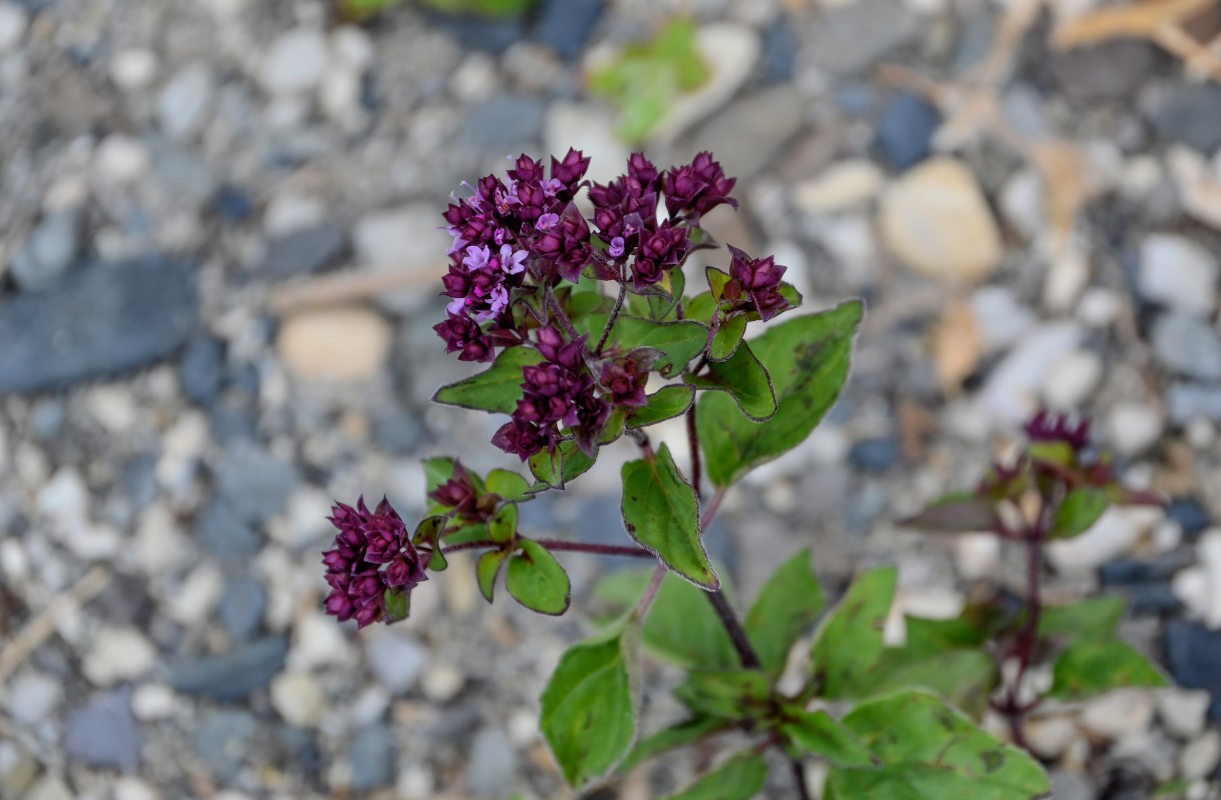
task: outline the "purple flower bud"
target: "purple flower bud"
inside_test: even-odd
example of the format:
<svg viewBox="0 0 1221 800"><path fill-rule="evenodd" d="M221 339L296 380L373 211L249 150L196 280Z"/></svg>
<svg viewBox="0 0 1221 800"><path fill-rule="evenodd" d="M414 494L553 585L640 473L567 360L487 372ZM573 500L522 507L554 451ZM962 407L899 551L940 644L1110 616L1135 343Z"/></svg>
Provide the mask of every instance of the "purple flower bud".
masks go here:
<svg viewBox="0 0 1221 800"><path fill-rule="evenodd" d="M1024 429L1028 437L1033 441L1058 441L1066 443L1075 451L1083 450L1090 443L1090 429L1091 423L1088 418L1080 418L1075 422L1066 414L1051 414L1045 409L1041 409L1025 424Z"/></svg>
<svg viewBox="0 0 1221 800"><path fill-rule="evenodd" d="M494 350L491 339L486 335L475 321L463 313L450 312L450 316L444 321L435 325L434 329L446 343L446 353L459 352L458 359L464 361L487 362L494 359Z"/></svg>
<svg viewBox="0 0 1221 800"><path fill-rule="evenodd" d="M711 153L705 151L698 154L690 165L670 169L664 179L663 190L665 194L667 212L673 217L682 212L692 215L696 220L713 208L722 204L729 204L736 209L739 203L728 195L736 183L736 179L726 177L720 164L713 159Z"/></svg>
<svg viewBox="0 0 1221 800"><path fill-rule="evenodd" d="M729 244L731 255L731 280L725 289L725 296L731 299L744 299L740 306L741 310L758 312L763 320L770 319L789 307L789 302L779 291L782 277L787 270L785 266L775 264L772 255L762 259L752 259L744 252Z"/></svg>

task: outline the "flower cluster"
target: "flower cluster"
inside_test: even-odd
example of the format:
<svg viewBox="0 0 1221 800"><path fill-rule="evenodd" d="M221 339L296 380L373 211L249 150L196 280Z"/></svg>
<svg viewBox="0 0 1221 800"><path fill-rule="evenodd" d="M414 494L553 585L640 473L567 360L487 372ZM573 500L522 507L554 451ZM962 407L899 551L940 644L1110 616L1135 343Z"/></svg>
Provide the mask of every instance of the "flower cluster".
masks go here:
<svg viewBox="0 0 1221 800"><path fill-rule="evenodd" d="M1024 426L1024 430L1030 441L1043 442L1064 442L1075 452L1085 449L1090 444L1090 419L1082 418L1074 422L1069 416L1052 414L1041 408Z"/></svg>
<svg viewBox="0 0 1221 800"><path fill-rule="evenodd" d="M428 494L428 498L441 505L453 509L453 514L463 521L470 523L485 522L490 519L495 512L498 499L497 495L481 493L476 485L469 471L459 462L455 462L452 477Z"/></svg>
<svg viewBox="0 0 1221 800"><path fill-rule="evenodd" d="M732 255L731 268L731 278L722 291L722 298L733 302L735 310L758 313L763 320L771 319L789 306L788 300L779 291L787 267L775 264L772 255L762 259L751 259L746 253L730 245L729 249Z"/></svg>
<svg viewBox="0 0 1221 800"><path fill-rule="evenodd" d="M360 628L387 618L387 596L404 596L427 577L420 554L413 545L402 519L384 498L371 513L361 497L355 508L337 502L329 519L338 530L333 549L325 552L322 560L327 569L326 579L332 589L325 602L326 611L344 621L355 618Z"/></svg>

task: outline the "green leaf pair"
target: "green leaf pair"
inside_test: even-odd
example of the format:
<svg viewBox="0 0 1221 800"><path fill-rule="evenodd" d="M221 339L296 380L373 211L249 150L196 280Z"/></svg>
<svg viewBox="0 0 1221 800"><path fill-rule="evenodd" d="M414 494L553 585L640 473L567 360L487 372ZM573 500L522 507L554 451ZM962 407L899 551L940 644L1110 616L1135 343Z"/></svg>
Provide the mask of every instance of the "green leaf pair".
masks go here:
<svg viewBox="0 0 1221 800"><path fill-rule="evenodd" d="M530 539L523 538L502 548L484 552L477 564L476 574L480 591L488 602L492 602L495 582L503 564L508 563L505 585L510 595L522 605L537 612L552 615L561 615L570 607L571 587L567 573L553 555L542 545ZM515 509L514 504L505 507Z"/></svg>

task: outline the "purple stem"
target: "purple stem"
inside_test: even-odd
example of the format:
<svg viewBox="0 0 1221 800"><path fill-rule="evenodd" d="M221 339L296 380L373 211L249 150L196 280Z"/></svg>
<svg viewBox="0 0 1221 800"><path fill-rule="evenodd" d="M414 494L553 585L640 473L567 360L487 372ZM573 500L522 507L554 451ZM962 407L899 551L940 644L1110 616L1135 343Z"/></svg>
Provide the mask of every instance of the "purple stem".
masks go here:
<svg viewBox="0 0 1221 800"><path fill-rule="evenodd" d="M603 555L620 556L644 558L655 558L652 553L639 547L607 545L548 539L535 539L536 543L550 550L580 552ZM459 551L486 548L500 548L504 543L489 540L466 542L441 548L442 555Z"/></svg>
<svg viewBox="0 0 1221 800"><path fill-rule="evenodd" d="M600 356L612 329L615 324L624 304L626 295L626 283L621 273L619 283L619 290L618 297L606 324L602 334L593 352L595 356Z"/></svg>

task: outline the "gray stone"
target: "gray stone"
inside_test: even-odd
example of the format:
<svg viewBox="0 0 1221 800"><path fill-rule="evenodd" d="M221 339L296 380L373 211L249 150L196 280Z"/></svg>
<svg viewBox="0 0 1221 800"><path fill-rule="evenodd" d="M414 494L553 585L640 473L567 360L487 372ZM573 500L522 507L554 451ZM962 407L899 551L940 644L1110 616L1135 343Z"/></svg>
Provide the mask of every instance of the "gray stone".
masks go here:
<svg viewBox="0 0 1221 800"><path fill-rule="evenodd" d="M1175 382L1170 387L1166 395L1170 418L1177 424L1182 424L1198 417L1221 421L1221 383L1205 383Z"/></svg>
<svg viewBox="0 0 1221 800"><path fill-rule="evenodd" d="M1176 87L1168 92L1153 111L1153 122L1159 134L1164 138L1186 144L1205 154L1209 154L1221 144L1221 86L1210 82L1199 84L1186 84Z"/></svg>
<svg viewBox="0 0 1221 800"><path fill-rule="evenodd" d="M766 82L787 82L792 80L795 74L797 58L800 46L792 20L786 15L781 15L763 31L763 44L761 60L763 70L761 78Z"/></svg>
<svg viewBox="0 0 1221 800"><path fill-rule="evenodd" d="M201 63L190 65L178 72L160 93L157 107L159 124L166 135L176 139L185 138L194 133L202 123L213 93L213 78L207 67Z"/></svg>
<svg viewBox="0 0 1221 800"><path fill-rule="evenodd" d="M9 270L18 286L25 291L39 291L52 287L68 269L77 257L79 249L80 215L74 210L65 210L51 214L44 218L31 234L22 248L13 258Z"/></svg>
<svg viewBox="0 0 1221 800"><path fill-rule="evenodd" d="M851 74L861 72L895 51L913 42L919 32L918 19L908 6L895 0L859 0L853 3L839 4L827 10L812 29L813 37L809 44L809 51L818 63L833 71L843 74Z"/></svg>
<svg viewBox="0 0 1221 800"><path fill-rule="evenodd" d="M199 333L191 338L186 347L179 365L178 373L180 386L185 396L194 403L203 406L210 406L219 394L222 381L224 364L224 346L222 342L204 333Z"/></svg>
<svg viewBox="0 0 1221 800"><path fill-rule="evenodd" d="M64 749L69 759L94 766L115 767L128 771L136 770L140 760L140 732L130 709L131 688L124 688L97 695L84 707L69 715L64 738Z"/></svg>
<svg viewBox="0 0 1221 800"><path fill-rule="evenodd" d="M169 145L164 145L154 148L154 167L158 177L166 191L177 198L196 203L202 203L212 198L218 188L218 179L210 165L201 156L181 147Z"/></svg>
<svg viewBox="0 0 1221 800"><path fill-rule="evenodd" d="M259 269L261 273L269 277L279 278L313 273L335 265L348 255L350 248L349 238L344 228L334 223L324 223L315 226L297 230L269 242L266 253Z"/></svg>
<svg viewBox="0 0 1221 800"><path fill-rule="evenodd" d="M1152 70L1155 54L1155 47L1147 41L1132 39L1119 39L1092 46L1051 50L1047 57L1047 67L1066 96L1073 101L1110 100L1130 98L1134 87L1140 86Z"/></svg>
<svg viewBox="0 0 1221 800"><path fill-rule="evenodd" d="M390 730L383 725L374 725L362 729L355 734L349 754L352 778L351 788L357 792L367 792L390 784L394 779L397 746Z"/></svg>
<svg viewBox="0 0 1221 800"><path fill-rule="evenodd" d="M229 504L220 499L214 499L205 510L197 525L195 538L202 549L221 562L245 561L258 553L262 545L262 535L235 514Z"/></svg>
<svg viewBox="0 0 1221 800"><path fill-rule="evenodd" d="M46 293L19 295L0 307L0 394L44 390L95 378L103 378L161 361L181 346L196 325L198 309L191 273L182 265L159 257L151 257L123 264L98 263L65 278L56 288Z"/></svg>
<svg viewBox="0 0 1221 800"><path fill-rule="evenodd" d="M258 730L257 719L247 711L226 709L209 711L200 719L194 730L195 753L215 778L222 783L229 783L236 777L248 752Z"/></svg>
<svg viewBox="0 0 1221 800"><path fill-rule="evenodd" d="M697 138L699 150L711 150L724 167L727 174L746 179L756 176L774 161L783 147L799 130L803 121L803 102L799 94L790 86L781 86L752 93L733 103L713 117L699 132Z"/></svg>
<svg viewBox="0 0 1221 800"><path fill-rule="evenodd" d="M1221 673L1215 666L1221 662L1221 632L1210 630L1202 625L1181 621L1173 621L1167 626L1164 643L1165 664L1177 684L1187 689L1204 689L1211 693L1212 701L1208 715L1214 720L1221 719Z"/></svg>
<svg viewBox="0 0 1221 800"><path fill-rule="evenodd" d="M884 472L894 466L899 457L899 444L897 439L894 436L862 440L853 444L848 453L849 463L857 469L869 472Z"/></svg>
<svg viewBox="0 0 1221 800"><path fill-rule="evenodd" d="M476 734L470 749L466 770L467 784L471 791L478 795L501 797L506 787L512 784L518 768L518 757L506 732L498 727L485 727Z"/></svg>
<svg viewBox="0 0 1221 800"><path fill-rule="evenodd" d="M221 700L230 700L243 698L268 685L272 679L283 667L288 649L288 640L284 637L270 637L237 646L227 653L180 662L171 671L170 683L181 692L206 696Z"/></svg>
<svg viewBox="0 0 1221 800"><path fill-rule="evenodd" d="M396 633L386 633L369 640L365 650L371 668L385 687L391 692L397 694L405 692L415 685L424 669L427 658L426 650L413 639Z"/></svg>
<svg viewBox="0 0 1221 800"><path fill-rule="evenodd" d="M1158 361L1166 368L1178 374L1201 380L1212 381L1221 379L1221 336L1206 322L1190 314L1172 311L1161 315L1154 323L1151 335L1151 342Z"/></svg>
<svg viewBox="0 0 1221 800"><path fill-rule="evenodd" d="M519 95L498 95L474 107L466 116L456 138L456 142L459 146L483 152L499 151L516 146L528 145L541 139L546 104L538 97Z"/></svg>
<svg viewBox="0 0 1221 800"><path fill-rule="evenodd" d="M228 632L234 641L244 641L256 633L262 621L267 606L267 594L261 583L252 575L236 575L227 581L217 612L218 619Z"/></svg>
<svg viewBox="0 0 1221 800"><path fill-rule="evenodd" d="M292 465L285 463L251 441L238 439L228 444L215 464L213 470L219 496L240 519L253 523L265 522L282 510L289 494L298 482L298 475Z"/></svg>
<svg viewBox="0 0 1221 800"><path fill-rule="evenodd" d="M940 123L940 116L934 108L918 96L907 92L899 92L888 105L877 129L877 145L890 166L898 170L906 169L928 156L932 137Z"/></svg>
<svg viewBox="0 0 1221 800"><path fill-rule="evenodd" d="M545 0L536 23L534 33L539 40L553 49L567 61L575 61L584 51L585 44L600 19L604 4L601 0Z"/></svg>

